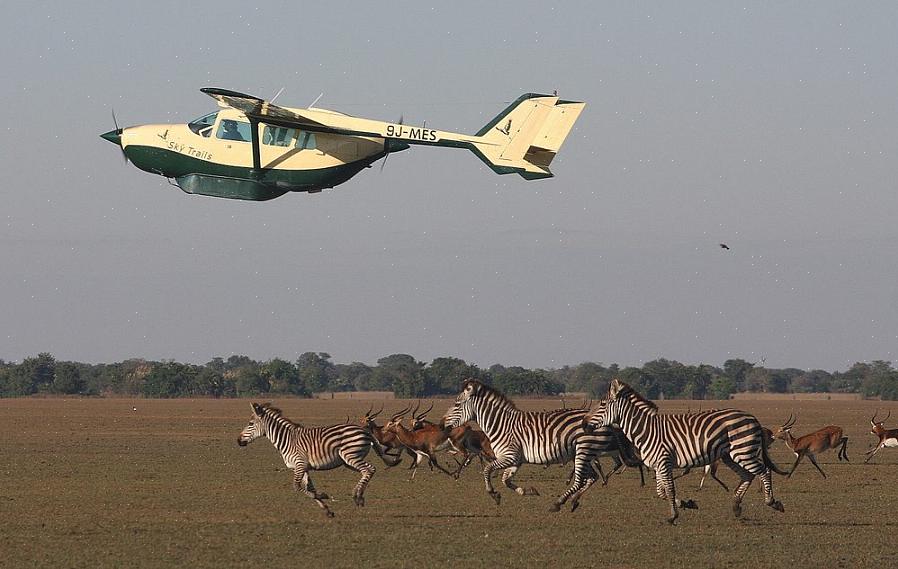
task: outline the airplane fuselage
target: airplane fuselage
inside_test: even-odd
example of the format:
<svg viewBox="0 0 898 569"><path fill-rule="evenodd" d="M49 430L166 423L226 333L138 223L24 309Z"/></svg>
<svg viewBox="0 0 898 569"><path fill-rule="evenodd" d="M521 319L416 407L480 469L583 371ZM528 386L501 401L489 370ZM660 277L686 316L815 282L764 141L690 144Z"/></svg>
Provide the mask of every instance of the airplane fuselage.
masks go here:
<svg viewBox="0 0 898 569"><path fill-rule="evenodd" d="M270 199L289 191L316 191L343 183L385 154L385 140L379 138L307 132L295 129L259 124L261 170L254 170L249 132L250 124L242 114L233 109L221 109L208 125L184 124L148 124L122 129L119 142L128 159L142 170L175 179L180 187L189 193L258 200ZM225 123L239 125L238 134L231 137L225 129ZM404 149L398 146L390 151Z"/></svg>

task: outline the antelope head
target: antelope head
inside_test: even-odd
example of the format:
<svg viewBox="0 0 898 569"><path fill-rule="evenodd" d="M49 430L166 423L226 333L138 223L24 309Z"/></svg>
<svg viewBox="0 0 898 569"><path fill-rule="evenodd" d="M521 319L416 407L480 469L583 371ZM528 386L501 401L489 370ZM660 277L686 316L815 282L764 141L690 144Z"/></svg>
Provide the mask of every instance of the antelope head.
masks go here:
<svg viewBox="0 0 898 569"><path fill-rule="evenodd" d="M360 417L361 423L367 427L371 428L375 426L374 420L378 417L383 410L383 406L381 406L381 409L373 413L373 404L361 419Z"/></svg>
<svg viewBox="0 0 898 569"><path fill-rule="evenodd" d="M775 439L780 439L784 441L791 435L791 429L794 425L798 417L793 418L793 414L791 412L789 419L774 432L773 437Z"/></svg>
<svg viewBox="0 0 898 569"><path fill-rule="evenodd" d="M876 417L878 413L878 409L877 412L870 420L872 427L871 433L878 436L881 432L885 430L883 425L886 420L890 417L890 410L886 417L881 421L876 421Z"/></svg>
<svg viewBox="0 0 898 569"><path fill-rule="evenodd" d="M417 413L419 406L420 405L416 405L415 409L412 411L413 421L412 429L415 430L419 429L424 426L424 418L433 408L434 405L432 401L430 407L426 410L420 413Z"/></svg>
<svg viewBox="0 0 898 569"><path fill-rule="evenodd" d="M407 406L398 412L393 414L388 422L384 425L383 429L386 431L395 431L396 429L401 423L404 417L410 410L410 406Z"/></svg>

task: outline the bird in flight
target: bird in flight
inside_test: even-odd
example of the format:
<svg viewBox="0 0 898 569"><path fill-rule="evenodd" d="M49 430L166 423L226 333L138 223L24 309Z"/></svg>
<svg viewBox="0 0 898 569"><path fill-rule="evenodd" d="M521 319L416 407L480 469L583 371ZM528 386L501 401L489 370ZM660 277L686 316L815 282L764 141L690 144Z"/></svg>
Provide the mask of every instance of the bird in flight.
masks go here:
<svg viewBox="0 0 898 569"><path fill-rule="evenodd" d="M726 250L730 250L730 248L727 244L723 243L721 243L720 242L719 247Z"/></svg>

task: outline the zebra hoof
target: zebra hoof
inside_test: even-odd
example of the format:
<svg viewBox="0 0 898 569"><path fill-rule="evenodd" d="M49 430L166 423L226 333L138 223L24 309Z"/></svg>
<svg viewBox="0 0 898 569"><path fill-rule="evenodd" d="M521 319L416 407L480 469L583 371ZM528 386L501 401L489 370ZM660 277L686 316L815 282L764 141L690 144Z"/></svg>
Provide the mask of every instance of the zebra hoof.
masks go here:
<svg viewBox="0 0 898 569"><path fill-rule="evenodd" d="M741 518L742 514L742 508L740 504L734 504L733 507L733 512L736 518Z"/></svg>
<svg viewBox="0 0 898 569"><path fill-rule="evenodd" d="M781 501L777 500L774 500L774 502L768 505L772 508L780 512L784 512L785 510L783 505Z"/></svg>
<svg viewBox="0 0 898 569"><path fill-rule="evenodd" d="M365 498L362 496L358 496L354 498L355 505L359 507L364 507L365 505Z"/></svg>
<svg viewBox="0 0 898 569"><path fill-rule="evenodd" d="M334 513L332 511L328 510L326 510L326 515L328 518L332 518L334 517Z"/></svg>
<svg viewBox="0 0 898 569"><path fill-rule="evenodd" d="M495 501L496 505L500 505L501 501L501 495L497 492L490 492L489 494L491 498Z"/></svg>
<svg viewBox="0 0 898 569"><path fill-rule="evenodd" d="M550 513L551 512L559 512L561 508L561 504L557 503L553 503L549 508Z"/></svg>
<svg viewBox="0 0 898 569"><path fill-rule="evenodd" d="M330 496L326 493L320 493L316 495L316 499L321 500L331 500Z"/></svg>
<svg viewBox="0 0 898 569"><path fill-rule="evenodd" d="M667 521L670 525L676 525L677 523L677 517L670 517L672 518L668 518Z"/></svg>
<svg viewBox="0 0 898 569"><path fill-rule="evenodd" d="M533 487L531 487L524 490L524 494L522 495L529 496L538 496L540 495L537 489Z"/></svg>
<svg viewBox="0 0 898 569"><path fill-rule="evenodd" d="M571 513L575 512L578 508L580 504L579 500L574 500L571 505Z"/></svg>
<svg viewBox="0 0 898 569"><path fill-rule="evenodd" d="M681 508L686 509L698 509L698 505L697 504L694 500L690 499L681 502Z"/></svg>

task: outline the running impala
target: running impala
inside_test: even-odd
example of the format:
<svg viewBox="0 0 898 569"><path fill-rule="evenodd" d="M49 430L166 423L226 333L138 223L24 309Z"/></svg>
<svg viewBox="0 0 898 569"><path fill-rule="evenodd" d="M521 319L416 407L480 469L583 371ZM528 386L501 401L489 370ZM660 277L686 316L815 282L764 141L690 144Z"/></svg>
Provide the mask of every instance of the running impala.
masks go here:
<svg viewBox="0 0 898 569"><path fill-rule="evenodd" d="M872 428L871 433L875 435L879 438L879 443L873 450L866 452L867 456L864 463L867 463L881 448L891 448L898 447L898 429L884 429L883 424L890 416L890 410L886 418L879 422L875 422L876 414L871 419Z"/></svg>
<svg viewBox="0 0 898 569"><path fill-rule="evenodd" d="M815 454L839 447L838 459L848 461L847 450L848 438L843 435L843 428L836 426L828 426L803 436L795 438L790 431L796 420L790 415L790 419L774 432L774 437L783 440L796 456L795 462L788 476L791 477L802 458L806 455L825 479L826 475L816 462Z"/></svg>

